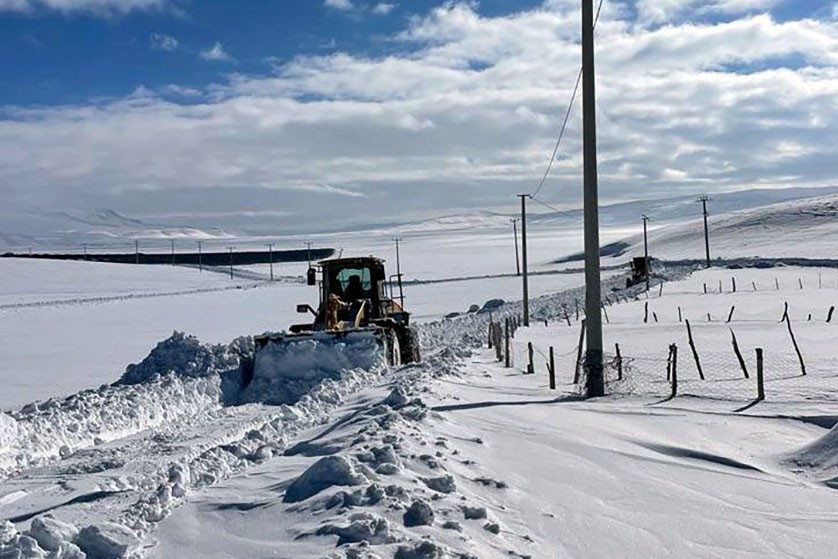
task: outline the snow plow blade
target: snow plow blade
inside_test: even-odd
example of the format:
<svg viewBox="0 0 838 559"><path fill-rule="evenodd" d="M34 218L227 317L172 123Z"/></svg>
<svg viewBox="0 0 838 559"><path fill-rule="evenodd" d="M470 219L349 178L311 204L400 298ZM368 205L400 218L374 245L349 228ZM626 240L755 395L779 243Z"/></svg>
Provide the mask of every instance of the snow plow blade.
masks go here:
<svg viewBox="0 0 838 559"><path fill-rule="evenodd" d="M254 337L255 353L250 378L244 379L248 392L273 393L278 385L299 382L320 381L327 378L338 378L343 371L355 369L371 370L400 362L398 343L392 331L384 328L367 327L342 331L324 331L290 334L285 333L267 334Z"/></svg>

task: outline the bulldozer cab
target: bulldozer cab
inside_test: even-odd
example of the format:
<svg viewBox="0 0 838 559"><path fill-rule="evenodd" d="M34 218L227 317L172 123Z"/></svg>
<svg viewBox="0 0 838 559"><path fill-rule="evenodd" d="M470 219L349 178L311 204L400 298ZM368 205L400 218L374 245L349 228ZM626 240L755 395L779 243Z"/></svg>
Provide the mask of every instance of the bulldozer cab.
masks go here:
<svg viewBox="0 0 838 559"><path fill-rule="evenodd" d="M409 315L394 301L388 292L386 274L383 260L375 257L359 257L327 260L319 262L322 278L320 285L320 303L314 323L311 327L316 330L344 329L348 327L361 327L387 319L407 323ZM302 325L298 325L293 329L302 329Z"/></svg>
<svg viewBox="0 0 838 559"><path fill-rule="evenodd" d="M357 258L329 260L320 262L323 279L321 286L321 303L328 300L332 295L336 296L346 303L358 300L369 300L376 304L387 298L383 260L371 257L366 258Z"/></svg>

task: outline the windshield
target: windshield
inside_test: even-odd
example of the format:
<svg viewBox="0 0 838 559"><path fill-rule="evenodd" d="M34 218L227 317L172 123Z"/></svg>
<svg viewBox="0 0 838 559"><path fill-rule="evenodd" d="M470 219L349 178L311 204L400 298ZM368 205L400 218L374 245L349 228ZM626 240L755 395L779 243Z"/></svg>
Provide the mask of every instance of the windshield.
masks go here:
<svg viewBox="0 0 838 559"><path fill-rule="evenodd" d="M335 276L332 285L332 290L335 294L353 299L366 298L371 296L371 274L369 268L344 268Z"/></svg>

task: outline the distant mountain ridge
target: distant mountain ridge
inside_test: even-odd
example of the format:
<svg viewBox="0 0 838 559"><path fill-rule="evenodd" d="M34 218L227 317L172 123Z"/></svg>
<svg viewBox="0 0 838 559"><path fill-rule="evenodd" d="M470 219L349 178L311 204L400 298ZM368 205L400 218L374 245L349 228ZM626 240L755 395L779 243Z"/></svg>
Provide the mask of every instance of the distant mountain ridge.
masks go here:
<svg viewBox="0 0 838 559"><path fill-rule="evenodd" d="M176 222L162 218L132 217L112 209L103 208L88 212L71 210L14 212L0 209L0 250L24 251L28 246L39 250L80 249L84 243L92 247L123 247L137 240L161 248L170 241L226 240L244 244L264 243L266 239L289 238L289 243L298 244L300 235L335 236L350 233L354 235L387 236L395 234L407 236L437 235L443 232L479 232L500 233L509 230L509 218L518 216L517 211L502 211L486 209L464 210L418 219L381 219L371 222L359 222L352 227L332 228L313 221L305 232L291 222L278 218L275 211L256 212L246 220L208 220L203 216L194 220L202 226L187 223L188 217L178 217ZM696 195L680 195L660 199L611 203L600 208L600 222L603 227L637 226L642 213L649 215L654 226L682 222L700 217L700 205L695 203ZM711 217L793 200L797 200L838 193L838 187L819 188L753 189L715 195L709 206ZM533 200L529 205L528 221L535 227L577 228L582 226L582 208L554 211Z"/></svg>

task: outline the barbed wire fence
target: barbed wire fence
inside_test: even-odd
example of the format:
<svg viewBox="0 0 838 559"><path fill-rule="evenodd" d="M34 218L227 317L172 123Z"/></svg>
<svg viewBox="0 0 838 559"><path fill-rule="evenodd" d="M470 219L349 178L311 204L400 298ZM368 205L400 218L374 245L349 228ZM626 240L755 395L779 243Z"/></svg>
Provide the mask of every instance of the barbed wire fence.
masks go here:
<svg viewBox="0 0 838 559"><path fill-rule="evenodd" d="M751 405L763 400L780 403L806 401L834 402L835 383L838 379L838 358L819 362L818 367L806 372L801 354L762 348L740 350L736 344L725 351L710 351L694 349L687 344L663 346L659 351L637 351L615 344L615 351L603 353L606 394L612 396L634 396L670 400L674 398L688 397ZM490 321L490 344L495 348L497 359L507 367L525 374L546 374L550 380L550 388L578 395L584 395L587 382L587 371L584 354L579 345L560 344L553 342L546 346L543 340L515 341L515 335L520 325L520 318L509 317L508 335L500 322ZM563 341L571 338L564 334ZM577 326L585 327L581 320Z"/></svg>

